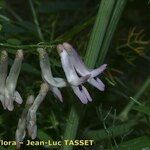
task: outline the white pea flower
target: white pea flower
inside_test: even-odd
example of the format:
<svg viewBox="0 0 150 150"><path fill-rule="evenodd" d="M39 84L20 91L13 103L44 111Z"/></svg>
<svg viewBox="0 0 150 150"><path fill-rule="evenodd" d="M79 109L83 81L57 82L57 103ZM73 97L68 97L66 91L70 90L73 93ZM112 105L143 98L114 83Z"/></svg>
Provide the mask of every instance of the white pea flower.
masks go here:
<svg viewBox="0 0 150 150"><path fill-rule="evenodd" d="M41 83L41 88L38 95L34 101L32 105L29 109L27 116L27 128L29 136L33 139L35 139L37 135L37 131L36 118L37 110L44 99L49 89L49 87L47 83L43 83L42 85Z"/></svg>
<svg viewBox="0 0 150 150"><path fill-rule="evenodd" d="M25 107L22 113L20 118L19 119L17 128L16 132L16 136L15 137L17 145L16 143L17 150L18 149L20 149L20 145L21 147L20 142L22 142L24 140L26 133L26 128L27 120L26 122L27 118L28 110L32 104L34 100L34 96L30 95L27 99Z"/></svg>
<svg viewBox="0 0 150 150"><path fill-rule="evenodd" d="M42 73L42 77L45 82L49 84L50 89L54 94L54 95L58 97L61 102L63 101L63 100L60 90L57 88L61 88L66 86L66 83L64 79L56 77L53 77L51 69L48 55L46 51L42 48L38 48L38 50L37 50L39 53L40 65Z"/></svg>
<svg viewBox="0 0 150 150"><path fill-rule="evenodd" d="M70 57L71 62L75 68L75 69L79 75L84 76L85 76L89 74L91 75L89 79L88 78L88 83L89 83L101 91L104 91L105 90L105 86L102 82L97 76L99 75L106 69L107 65L108 64L104 64L99 67L100 68L95 69L91 69L87 68L81 58L73 47L69 44L65 42L64 44L63 42L63 46L67 52Z"/></svg>
<svg viewBox="0 0 150 150"><path fill-rule="evenodd" d="M89 102L87 101L92 101L92 99L90 95L87 90L82 84L87 81L90 77L90 74L86 74L85 76L81 77L78 76L75 70L70 58L68 54L63 46L64 45L59 44L57 47L57 49L61 59L61 63L66 76L68 82L72 88L75 94L76 94L83 104L87 104Z"/></svg>
<svg viewBox="0 0 150 150"><path fill-rule="evenodd" d="M17 82L21 68L22 64L23 56L23 52L22 50L18 50L16 53L16 57L12 66L9 73L8 77L6 78L5 89L5 105L8 110L11 111L14 109L13 101L15 101L19 104L21 104L23 100L22 99L18 91L16 91L16 88Z"/></svg>
<svg viewBox="0 0 150 150"><path fill-rule="evenodd" d="M5 89L4 91L5 87L5 84L7 75L8 61L8 55L6 51L2 51L1 53L0 62L0 100L4 108L5 109L6 109L5 104Z"/></svg>

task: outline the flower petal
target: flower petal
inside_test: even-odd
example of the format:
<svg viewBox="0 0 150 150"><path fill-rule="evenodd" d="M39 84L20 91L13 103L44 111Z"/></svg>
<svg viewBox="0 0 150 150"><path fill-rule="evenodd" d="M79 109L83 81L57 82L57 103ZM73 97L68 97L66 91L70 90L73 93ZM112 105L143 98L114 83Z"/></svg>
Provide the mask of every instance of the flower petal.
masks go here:
<svg viewBox="0 0 150 150"><path fill-rule="evenodd" d="M56 77L53 78L56 83L57 87L61 87L59 88L63 87L66 87L67 85L66 81L64 79Z"/></svg>
<svg viewBox="0 0 150 150"><path fill-rule="evenodd" d="M65 42L64 44L63 42L63 45L68 54L69 54L71 62L72 62L76 70L81 76L85 76L87 74L91 74L91 77L90 78L98 76L99 74L103 72L106 68L107 64L104 64L98 68L93 70L92 69L88 69L81 58L76 51L70 44Z"/></svg>
<svg viewBox="0 0 150 150"><path fill-rule="evenodd" d="M42 48L38 48L37 50L39 53L40 65L42 73L42 77L44 81L53 86L58 87L65 87L66 85L65 80L64 80L60 78L57 79L56 77L55 80L54 80L51 69L48 55L46 51ZM55 81L60 80L57 82Z"/></svg>
<svg viewBox="0 0 150 150"><path fill-rule="evenodd" d="M79 87L73 86L72 87L72 88L74 92L83 104L87 104L88 102L87 98L85 94L82 89L79 89ZM83 88L83 86L80 87Z"/></svg>
<svg viewBox="0 0 150 150"><path fill-rule="evenodd" d="M4 92L5 86L5 84L7 75L8 61L8 55L6 51L2 51L1 53L0 62L0 100L5 110L6 107L3 105L5 104L4 100L5 100L4 96L5 90Z"/></svg>
<svg viewBox="0 0 150 150"><path fill-rule="evenodd" d="M96 79L92 78L88 80L89 83L101 91L104 91L105 90L105 86L99 78L94 78Z"/></svg>
<svg viewBox="0 0 150 150"><path fill-rule="evenodd" d="M91 73L91 78L94 77L98 76L100 74L106 69L107 65L108 64L104 64L102 65L98 68L93 70L89 73Z"/></svg>
<svg viewBox="0 0 150 150"><path fill-rule="evenodd" d="M15 95L15 100L18 104L22 104L23 100L21 96L18 91L15 91L14 97Z"/></svg>
<svg viewBox="0 0 150 150"><path fill-rule="evenodd" d="M89 93L85 87L83 85L82 87L83 91L86 96L89 102L90 101L91 103L92 99Z"/></svg>
<svg viewBox="0 0 150 150"><path fill-rule="evenodd" d="M4 109L6 109L5 102L5 96L2 94L0 94L0 100Z"/></svg>
<svg viewBox="0 0 150 150"><path fill-rule="evenodd" d="M90 77L89 73L88 75L78 78L78 80L75 80L69 81L69 83L75 86L77 86L81 84L86 82Z"/></svg>
<svg viewBox="0 0 150 150"><path fill-rule="evenodd" d="M52 91L55 97L56 96L62 103L63 101L62 95L60 91L57 87L56 87L51 86L50 89Z"/></svg>
<svg viewBox="0 0 150 150"><path fill-rule="evenodd" d="M76 51L69 43L65 42L64 44L63 42L63 45L65 49L71 58L72 59L70 59L78 73L83 76L86 74L89 74L90 73L86 66L85 65L82 59L78 54Z"/></svg>
<svg viewBox="0 0 150 150"><path fill-rule="evenodd" d="M77 86L81 84L82 83L86 82L87 80L90 76L89 74L84 76L84 77L79 78L70 59L68 54L62 45L58 45L57 47L59 54L61 58L61 60L62 66L66 76L68 82L72 85Z"/></svg>

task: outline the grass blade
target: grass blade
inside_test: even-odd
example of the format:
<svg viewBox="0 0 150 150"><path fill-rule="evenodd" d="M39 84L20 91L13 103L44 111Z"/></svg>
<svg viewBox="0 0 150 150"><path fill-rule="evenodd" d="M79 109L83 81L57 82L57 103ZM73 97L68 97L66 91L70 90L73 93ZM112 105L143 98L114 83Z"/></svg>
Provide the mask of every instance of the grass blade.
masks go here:
<svg viewBox="0 0 150 150"><path fill-rule="evenodd" d="M115 4L115 0L102 0L100 5L98 13L94 26L93 30L91 34L90 39L87 50L85 57L85 60L88 66L90 67L94 67L97 59L98 57L98 56L102 43L103 42L107 27L109 23L109 21L111 17L112 12L114 4Z"/></svg>
<svg viewBox="0 0 150 150"><path fill-rule="evenodd" d="M109 47L114 33L115 31L120 18L123 10L127 1L128 0L118 0L116 4L114 9L113 14L109 23L106 33L105 38L102 44L102 46L99 52L98 59L98 65L103 63L104 60Z"/></svg>
<svg viewBox="0 0 150 150"><path fill-rule="evenodd" d="M100 141L106 139L113 138L119 136L123 134L127 134L125 133L130 132L137 123L134 121L133 121L123 124L107 128L107 132L105 129L101 130L87 131L89 132L84 133L84 137L87 139L93 139L95 141Z"/></svg>
<svg viewBox="0 0 150 150"><path fill-rule="evenodd" d="M29 0L29 2L33 16L34 22L36 26L37 32L40 40L43 41L44 41L44 38L41 31L39 23L37 17L34 7L32 0Z"/></svg>
<svg viewBox="0 0 150 150"><path fill-rule="evenodd" d="M119 116L120 120L124 121L128 119L128 115L133 106L134 106L135 102L136 101L131 100L133 101L130 101L120 114ZM138 100L147 88L150 84L150 77L148 77L148 78L144 83L141 88L133 98L136 100Z"/></svg>

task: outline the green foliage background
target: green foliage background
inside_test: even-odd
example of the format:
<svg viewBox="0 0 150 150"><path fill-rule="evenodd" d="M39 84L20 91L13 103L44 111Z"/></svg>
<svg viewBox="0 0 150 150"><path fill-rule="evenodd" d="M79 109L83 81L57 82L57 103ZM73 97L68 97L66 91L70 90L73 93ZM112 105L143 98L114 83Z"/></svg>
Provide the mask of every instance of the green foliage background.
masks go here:
<svg viewBox="0 0 150 150"><path fill-rule="evenodd" d="M150 122L149 118L150 112L150 105L149 98L150 88L149 65L150 59L149 55L150 43L150 15L149 10L150 6L148 0L100 0L75 0L33 0L35 1L27 0L0 0L0 50L6 49L9 53L9 64L11 65L15 53L17 49L24 49L25 56L17 87L25 102L28 95L32 94L37 95L42 81L40 71L38 55L36 51L37 47L42 47L46 48L49 54L52 69L54 76L64 77L64 75L56 49L56 45L65 41L70 42L78 51L89 67L94 68L103 63L108 63L108 69L101 77L106 86L105 92L100 92L87 84L86 86L93 98L93 102L84 107L69 88L65 88L61 90L64 98L63 104L56 99L50 91L38 110L38 138L35 140L44 140L51 139L55 140L70 139L94 139L96 144L92 147L61 147L61 149L66 150L76 149L94 150L124 149L139 150L146 147L150 148ZM25 103L20 106L16 105L14 112L4 111L1 105L0 114L0 139L11 140L15 140L15 132L19 118ZM43 147L27 147L24 145L21 149L50 149L54 149L51 147L47 148ZM0 149L16 149L10 146L6 147L1 146Z"/></svg>

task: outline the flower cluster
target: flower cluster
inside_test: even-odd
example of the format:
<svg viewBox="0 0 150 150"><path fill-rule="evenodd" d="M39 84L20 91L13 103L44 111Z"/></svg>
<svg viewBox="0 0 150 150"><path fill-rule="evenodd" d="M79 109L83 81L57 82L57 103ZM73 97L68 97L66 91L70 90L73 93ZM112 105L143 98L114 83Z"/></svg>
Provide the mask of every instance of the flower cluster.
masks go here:
<svg viewBox="0 0 150 150"><path fill-rule="evenodd" d="M66 76L66 80L62 78L58 77L53 77L47 52L42 48L38 48L37 50L39 54L39 58L41 70L42 78L45 82L41 84L41 88L38 94L34 101L34 96L29 96L26 102L25 108L24 109L19 120L16 132L16 136L17 148L20 149L20 142L22 142L26 134L26 130L28 131L28 135L34 140L37 136L37 129L36 118L37 110L44 99L48 91L51 90L56 97L63 103L62 95L59 88L70 86L74 92L83 104L87 104L89 101L93 101L88 91L83 85L86 81L87 82L92 85L101 91L104 91L105 86L102 82L97 76L105 70L107 65L105 64L96 69L88 69L76 51L69 43L58 44L57 49L60 56L62 67ZM23 103L21 97L17 91L15 91L17 80L20 70L23 56L22 51L17 51L16 58L13 65L11 69L8 77L6 79L7 67L7 53L3 50L1 57L1 62L0 66L1 76L0 99L5 109L6 106L9 110L13 110L13 100L19 103Z"/></svg>
<svg viewBox="0 0 150 150"><path fill-rule="evenodd" d="M22 50L18 50L16 53L16 57L13 64L11 68L8 76L7 77L8 65L8 55L6 51L2 51L1 53L0 62L0 100L4 108L5 109L9 109L7 110L11 111L14 109L14 105L13 102L15 101L19 104L23 103L22 102L22 99L18 91L16 91L16 88L17 82L21 67L23 58L23 52Z"/></svg>
<svg viewBox="0 0 150 150"><path fill-rule="evenodd" d="M62 43L64 44L59 44L57 47L58 52L60 56L61 60L62 67L65 73L67 80L66 82L64 79L57 77L53 77L51 69L48 55L46 51L42 48L38 48L38 49L40 64L42 75L43 80L48 84L51 91L53 92L56 97L58 97L61 102L63 101L62 95L59 89L60 88L68 86L70 86L74 92L84 105L88 103L88 101L92 101L92 99L89 93L85 87L84 88L83 83L87 82L89 83L101 91L104 91L105 87L105 86L102 82L97 76L103 72L106 68L106 66L108 65L104 64L98 68L93 70L87 68L81 58L76 51L71 45L67 43Z"/></svg>

